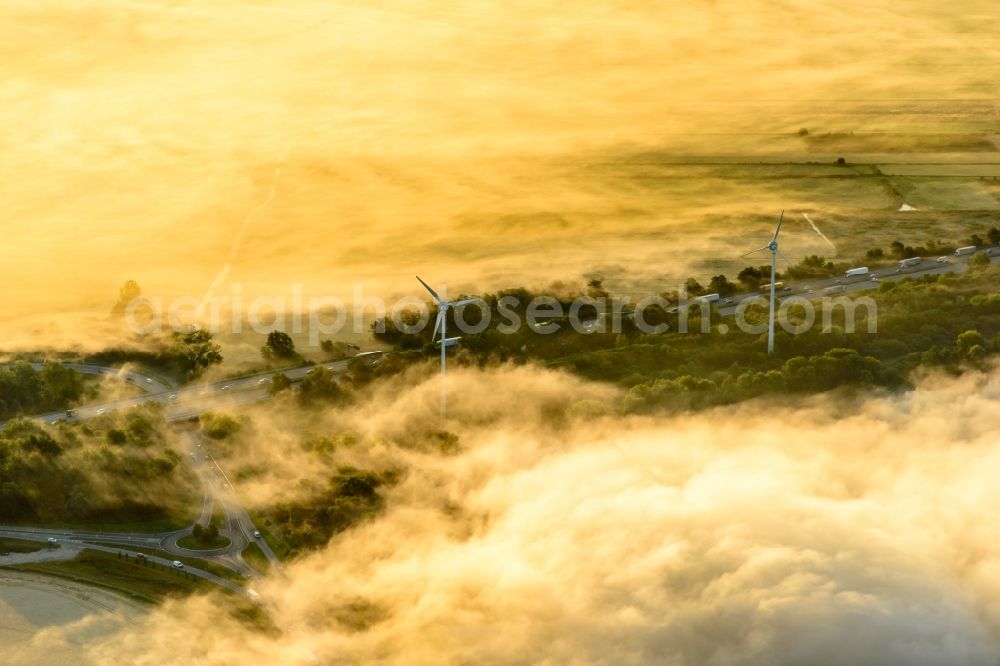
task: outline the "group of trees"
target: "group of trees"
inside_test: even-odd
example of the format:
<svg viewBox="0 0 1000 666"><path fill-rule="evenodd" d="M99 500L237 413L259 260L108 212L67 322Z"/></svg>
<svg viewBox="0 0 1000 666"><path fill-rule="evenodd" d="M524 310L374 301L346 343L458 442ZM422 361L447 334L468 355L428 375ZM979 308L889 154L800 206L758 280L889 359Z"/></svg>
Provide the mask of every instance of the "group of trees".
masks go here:
<svg viewBox="0 0 1000 666"><path fill-rule="evenodd" d="M771 357L764 352L764 336L745 334L733 327L724 335L714 326L708 334L700 334L701 322L697 310L689 316L689 334L677 334L677 316L655 310L645 318L652 324L659 318L671 324L670 332L653 336L640 332L627 316L620 320L621 331L609 329L582 334L571 329L564 317L552 317L555 332L543 335L525 325L510 333L497 330L497 303L504 295L516 295L523 307L513 310L524 319L524 305L537 295L521 288L483 296L494 317L482 333L465 335L451 363L484 365L489 363L533 361L569 370L592 379L613 382L631 391L626 407L634 410L695 408L704 405L729 403L768 393L807 393L852 386L904 387L915 367L934 365L957 369L977 362L1000 350L1000 292L997 287L1000 268L986 263L959 274L941 274L881 283L877 290L865 293L876 302L877 333L868 333L867 309L857 309L853 332L843 331L843 309L834 313L833 327L825 331L819 321L809 330L796 336L777 330L777 352ZM420 349L425 358L437 353L437 347L430 344L430 332L406 333L384 321L385 332L375 334L403 349ZM746 316L751 323L766 321L766 310L752 306ZM479 319L475 310L463 315L473 326ZM807 265L818 269L823 262L819 257L807 261ZM568 295L560 304L568 311Z"/></svg>
<svg viewBox="0 0 1000 666"><path fill-rule="evenodd" d="M325 486L312 488L312 492L295 501L280 503L270 511L277 526L284 535L293 552L325 546L333 536L377 515L384 507L384 499L379 492L381 487L394 484L398 478L395 472L379 473L342 466L336 474L329 478Z"/></svg>
<svg viewBox="0 0 1000 666"><path fill-rule="evenodd" d="M16 415L62 410L75 404L84 396L86 385L81 374L58 363L46 362L38 372L30 363L20 361L5 369L0 369L0 421Z"/></svg>
<svg viewBox="0 0 1000 666"><path fill-rule="evenodd" d="M213 335L205 329L195 329L186 333L176 332L166 337L147 341L144 347L116 347L88 355L85 361L102 365L117 365L133 362L185 381L190 381L200 376L207 368L221 363L223 359L220 346L214 342Z"/></svg>
<svg viewBox="0 0 1000 666"><path fill-rule="evenodd" d="M869 249L866 253L866 258L873 261L877 261L891 259L898 260L916 257L925 257L950 254L957 248L957 244L938 241L933 241L921 246L913 246L907 245L901 241L897 240L891 243L888 252L880 248ZM986 239L977 234L973 234L962 242L963 245L981 247L987 244L995 246L1000 244L1000 228L992 227L985 233Z"/></svg>
<svg viewBox="0 0 1000 666"><path fill-rule="evenodd" d="M166 519L184 512L194 499L194 491L188 479L178 472L179 457L156 426L161 417L156 407L150 406L104 416L82 423L61 423L56 429L27 419L10 420L0 434L0 520L15 522L134 522Z"/></svg>
<svg viewBox="0 0 1000 666"><path fill-rule="evenodd" d="M204 546L214 545L219 538L219 529L213 522L209 521L206 526L199 523L195 524L192 530L192 536L198 543Z"/></svg>
<svg viewBox="0 0 1000 666"><path fill-rule="evenodd" d="M680 409L735 402L767 393L817 392L845 386L905 386L912 371L918 367L940 366L957 370L980 363L991 354L1000 352L1000 292L995 291L1000 268L986 265L961 275L938 275L882 284L873 295L877 306L877 333L868 333L865 309L859 311L854 333L846 333L837 325L825 333L819 326L796 336L779 331L775 356L764 355L761 337L736 334L638 336L625 346L578 353L548 362L591 378L612 381L630 389L626 408L641 411L652 409Z"/></svg>
<svg viewBox="0 0 1000 666"><path fill-rule="evenodd" d="M862 355L854 349L834 348L820 355L793 357L784 362L779 369L741 371L736 365L709 378L686 374L674 379L656 379L646 381L631 387L625 399L624 408L626 412L674 411L733 403L766 394L801 393L814 393L846 386L860 387L901 385L903 379L887 368L877 358Z"/></svg>
<svg viewBox="0 0 1000 666"><path fill-rule="evenodd" d="M286 374L278 372L273 375L267 389L273 396L290 391L301 407L320 407L346 403L352 400L356 390L379 378L397 374L413 363L421 361L423 357L420 352L403 351L385 355L377 359L373 357L357 357L350 359L345 372L335 373L323 365L317 365L295 386Z"/></svg>

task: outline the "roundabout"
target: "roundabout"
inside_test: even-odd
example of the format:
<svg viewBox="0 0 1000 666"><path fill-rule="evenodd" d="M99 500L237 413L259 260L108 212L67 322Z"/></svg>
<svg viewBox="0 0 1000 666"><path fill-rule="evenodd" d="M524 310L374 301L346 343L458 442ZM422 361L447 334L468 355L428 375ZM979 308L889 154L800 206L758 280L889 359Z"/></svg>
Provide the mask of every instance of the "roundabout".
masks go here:
<svg viewBox="0 0 1000 666"><path fill-rule="evenodd" d="M248 544L246 540L241 534L235 533L228 529L220 530L218 535L219 545L202 543L197 541L190 528L170 534L162 540L162 547L165 551L178 555L208 556L237 555L245 549Z"/></svg>

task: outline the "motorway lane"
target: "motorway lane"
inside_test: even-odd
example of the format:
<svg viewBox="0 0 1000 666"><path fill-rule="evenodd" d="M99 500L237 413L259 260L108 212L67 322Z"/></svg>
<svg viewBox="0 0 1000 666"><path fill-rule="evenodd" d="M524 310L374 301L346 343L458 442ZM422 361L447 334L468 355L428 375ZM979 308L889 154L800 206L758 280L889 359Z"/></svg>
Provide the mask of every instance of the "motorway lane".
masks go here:
<svg viewBox="0 0 1000 666"><path fill-rule="evenodd" d="M63 366L83 374L116 376L138 387L146 393L153 394L165 392L174 387L165 380L150 375L118 368L89 364L83 364L67 362L59 362ZM44 367L43 363L32 362L30 364L34 370L39 371ZM13 364L7 363L0 367L8 368Z"/></svg>
<svg viewBox="0 0 1000 666"><path fill-rule="evenodd" d="M811 300L826 297L836 297L855 292L878 288L881 281L899 281L907 278L938 274L957 273L965 271L968 267L968 260L975 254L959 257L949 256L947 263L940 263L933 259L924 259L920 264L900 270L895 266L877 269L864 276L854 278L834 277L817 280L807 280L800 283L790 284L776 293L776 300L780 301L792 297L801 297ZM769 291L760 291L733 297L733 303L719 306L718 313L722 316L733 316L742 301L755 298L769 299ZM1000 255L995 248L986 248L994 251L990 257L991 263L1000 263ZM696 299L692 297L689 301L689 307L698 307L695 303ZM872 281L875 276L879 281Z"/></svg>
<svg viewBox="0 0 1000 666"><path fill-rule="evenodd" d="M207 411L259 401L271 397L267 390L272 377L281 372L294 382L300 381L318 365L310 365L286 370L271 371L233 379L210 383L189 385L184 387L106 403L88 405L74 409L70 417L64 412L53 412L33 417L38 420L53 424L60 421L79 421L94 417L111 411L133 407L149 402L157 402L166 405L166 417L169 422L191 418ZM323 363L332 372L339 373L347 370L348 360Z"/></svg>
<svg viewBox="0 0 1000 666"><path fill-rule="evenodd" d="M82 364L62 362L63 366L85 374L108 375L115 375L138 387L147 393L159 393L174 388L176 384L156 376L149 374L91 364ZM35 369L41 368L41 364L31 364L39 367Z"/></svg>

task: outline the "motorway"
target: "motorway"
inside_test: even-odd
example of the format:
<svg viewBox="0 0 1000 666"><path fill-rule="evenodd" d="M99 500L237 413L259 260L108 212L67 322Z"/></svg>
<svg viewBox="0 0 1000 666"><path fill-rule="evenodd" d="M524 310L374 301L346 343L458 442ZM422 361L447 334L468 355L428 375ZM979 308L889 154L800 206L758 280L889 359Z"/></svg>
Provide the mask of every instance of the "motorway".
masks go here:
<svg viewBox="0 0 1000 666"><path fill-rule="evenodd" d="M193 551L177 546L178 539L191 533L193 527L170 532L152 533L130 533L24 527L0 526L0 536L47 542L51 536L78 550L84 548L116 553L122 549L141 547L158 550L174 555L214 562L250 579L258 574L242 559L241 553L251 543L256 543L276 571L280 568L280 560L263 539L253 536L257 529L248 513L239 502L230 478L193 433L184 433L186 454L203 487L204 495L199 523L206 524L218 502L225 516L225 525L219 532L231 542L226 547L210 551ZM81 421L114 410L138 406L149 401L165 405L165 417L169 422L190 419L208 411L269 399L268 387L274 374L283 373L294 382L300 381L317 366L310 365L292 369L271 371L233 379L176 388L165 381L145 374L98 366L66 363L67 367L89 374L115 374L147 391L143 396L77 408L69 416L63 411L35 417L51 425L60 421ZM915 266L899 269L895 266L877 269L856 278L834 277L787 285L778 294L778 298L800 297L814 299L877 288L882 280L896 281L911 277L963 272L974 255L950 256L943 261L925 259ZM742 301L768 296L764 291L737 295L716 305L721 316L733 316ZM196 567L185 567L185 571L242 594L243 588L231 581ZM324 363L331 372L340 373L347 369L348 360ZM986 250L993 264L1000 260L1000 254L994 247ZM170 566L173 562L149 555L151 561ZM50 560L52 555L39 555Z"/></svg>
<svg viewBox="0 0 1000 666"><path fill-rule="evenodd" d="M910 267L900 269L897 265L875 269L863 276L848 278L842 276L810 280L788 285L776 292L776 299L780 301L791 297L804 298L810 300L826 297L836 297L855 292L879 288L881 281L897 281L909 278L938 274L958 273L967 270L969 258L981 252L987 252L992 264L1000 262L1000 247L980 249L977 253L957 257L950 255L940 262L935 258L924 258L920 263ZM769 291L764 290L734 296L730 299L716 303L718 312L721 316L733 316L742 301L750 299L769 298ZM689 301L689 307L696 306L697 297L691 297Z"/></svg>
<svg viewBox="0 0 1000 666"><path fill-rule="evenodd" d="M165 406L165 418L169 421L191 420L204 412L247 404L270 398L268 387L274 374L282 373L294 382L300 381L317 366L310 365L284 370L269 371L223 381L189 385L179 388L167 387L164 382L143 374L90 365L64 364L69 367L93 374L119 374L132 383L149 391L144 395L105 403L88 405L74 409L71 413L54 412L34 417L49 424L65 421L80 421L112 411L157 401ZM957 257L950 255L943 260L925 259L915 266L899 269L896 265L876 269L863 276L850 278L838 277L810 280L795 284L786 284L775 296L780 300L794 297L812 300L827 296L833 297L876 288L883 281L893 281L936 274L958 273L966 270L970 258L980 252L987 252L992 263L1000 262L1000 247L980 249L977 253ZM714 304L719 314L725 317L734 316L742 301L769 297L766 291L757 291L736 295ZM323 363L331 372L340 373L347 369L348 360ZM697 306L697 298L689 298L688 307Z"/></svg>
<svg viewBox="0 0 1000 666"><path fill-rule="evenodd" d="M269 398L268 386L273 376L280 373L285 375L294 382L301 381L317 365L310 365L291 369L270 371L233 379L211 383L193 384L181 388L152 391L145 395L103 403L93 404L73 409L71 416L64 412L53 412L33 417L52 425L60 421L81 421L115 410L138 406L150 402L157 402L165 405L165 416L168 421L177 421L193 418L207 411L255 402ZM348 360L323 363L331 372L340 373L347 369ZM103 368L108 373L115 372L114 368ZM139 375L145 384L145 376Z"/></svg>
<svg viewBox="0 0 1000 666"><path fill-rule="evenodd" d="M166 391L177 386L172 380L128 370L91 364L85 364L66 362L60 362L62 366L84 374L107 376L114 376L138 387L146 393L158 393ZM38 372L44 367L44 363L32 362L31 367ZM12 364L8 363L0 366L6 369L10 368Z"/></svg>

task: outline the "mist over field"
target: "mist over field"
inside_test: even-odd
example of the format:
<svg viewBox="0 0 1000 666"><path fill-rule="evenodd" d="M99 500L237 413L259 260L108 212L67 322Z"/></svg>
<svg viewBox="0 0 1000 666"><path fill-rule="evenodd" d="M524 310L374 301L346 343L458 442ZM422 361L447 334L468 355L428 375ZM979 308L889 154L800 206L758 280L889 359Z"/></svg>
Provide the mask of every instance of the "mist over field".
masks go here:
<svg viewBox="0 0 1000 666"><path fill-rule="evenodd" d="M842 249L859 249L858 229L891 229L928 236L927 222L890 219L903 199L912 196L919 206L953 211L957 194L987 213L1000 205L991 184L979 182L996 150L997 19L991 2L827 2L557 3L335 2L112 2L6 2L0 24L2 152L5 298L0 324L6 349L61 343L101 346L121 335L102 320L125 279L136 279L148 295L201 298L205 293L286 296L297 282L307 294L353 298L352 284L363 283L365 294L388 297L415 293L412 276L418 268L453 290L479 290L601 275L619 292L656 292L690 274L739 267L739 254L754 246L779 209L808 211ZM831 163L840 155L859 162L958 161L975 165L967 181L938 184L857 173L773 170L698 167L699 161ZM786 251L794 255L831 250L801 219L789 225Z"/></svg>
<svg viewBox="0 0 1000 666"><path fill-rule="evenodd" d="M791 408L754 401L730 410L676 418L616 418L609 409L616 392L563 375L526 368L457 373L451 423L460 448L444 456L434 447L434 380L373 395L355 407L303 423L288 436L350 429L357 441L334 457L390 459L404 470L401 482L388 492L386 512L255 584L272 627L267 632L245 626L209 597L169 602L141 622L85 649L89 663L359 663L801 664L821 654L827 664L990 664L1000 655L997 529L991 517L996 502L998 381L995 371L956 379L933 377L913 393L858 402L827 395ZM282 415L252 414L261 435L253 455L264 468L283 459L291 446L266 431L268 419L284 426ZM50 629L32 647L43 652L60 641L60 629ZM269 476L272 495L294 492L296 483L279 481Z"/></svg>
<svg viewBox="0 0 1000 666"><path fill-rule="evenodd" d="M994 0L692 0L681 2L326 0L7 0L0 9L0 282L0 414L0 495L8 541L35 539L38 576L114 573L116 589L150 602L149 614L26 624L39 631L0 652L0 662L34 664L75 651L80 666L187 664L526 664L720 666L984 665L1000 663L1000 528L994 518L1000 470L1000 305L994 249L1000 248L1000 18ZM140 334L123 327L124 302L136 294L170 301L284 299L293 311L313 297L427 299L416 273L450 297L526 287L522 294L644 296L669 292L692 276L705 297L690 335L647 334L625 313L626 328L576 336L561 319L550 336L530 325L507 337L495 326L457 341L441 383L435 337L393 326L374 337L366 328L334 334L210 331L186 327ZM711 319L770 280L798 281L800 302L846 291L844 269L872 260L851 287L876 307L794 334L740 333ZM782 210L781 250L793 264L817 254L797 275L739 271L770 257L741 255L766 243ZM90 529L111 540L87 562L45 540L58 527L64 545L83 550ZM654 315L671 325L688 315L672 295ZM149 563L113 550L149 546Z"/></svg>

